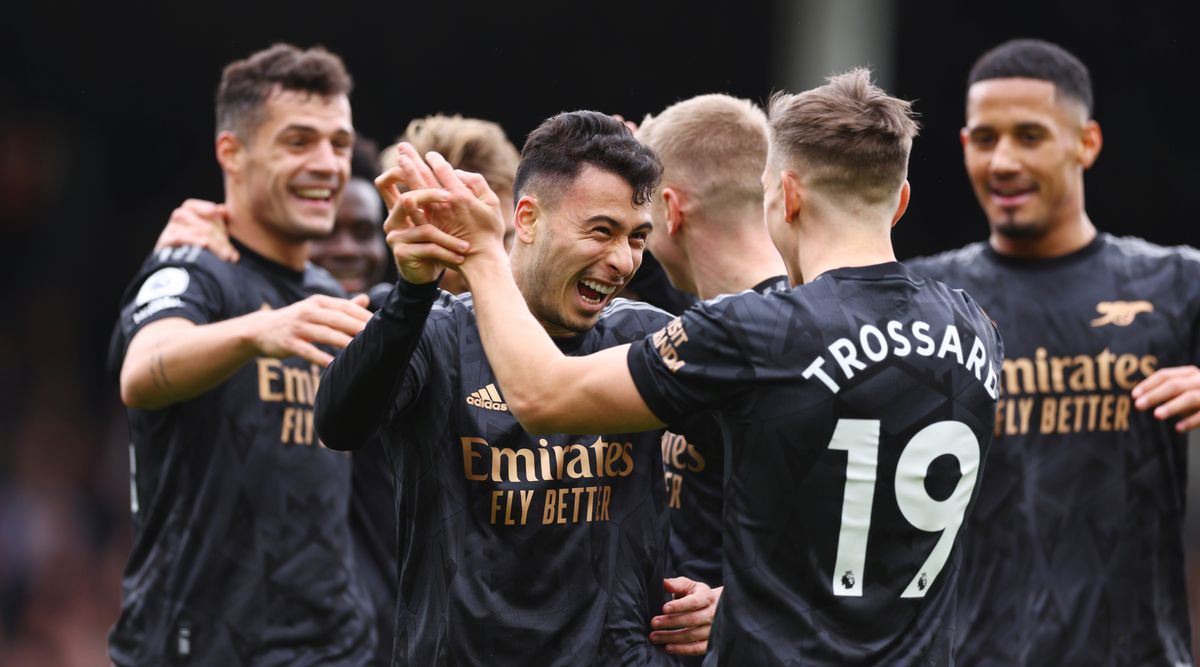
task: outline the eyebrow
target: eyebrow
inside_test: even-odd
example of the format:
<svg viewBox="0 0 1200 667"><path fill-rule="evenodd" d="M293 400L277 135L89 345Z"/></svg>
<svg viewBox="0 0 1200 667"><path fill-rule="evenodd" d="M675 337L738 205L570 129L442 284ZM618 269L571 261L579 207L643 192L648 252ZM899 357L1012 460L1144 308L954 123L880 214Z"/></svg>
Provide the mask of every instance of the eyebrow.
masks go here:
<svg viewBox="0 0 1200 667"><path fill-rule="evenodd" d="M280 135L290 132L300 132L318 134L321 132L315 127L310 125L298 124L289 124L281 129L279 132ZM354 136L353 131L346 128L338 128L333 134L337 135Z"/></svg>
<svg viewBox="0 0 1200 667"><path fill-rule="evenodd" d="M585 222L603 222L619 228L626 226L622 222L606 215L601 214L592 216L586 219ZM635 226L630 233L636 232L641 230L652 231L654 225L649 221L643 221L642 223Z"/></svg>

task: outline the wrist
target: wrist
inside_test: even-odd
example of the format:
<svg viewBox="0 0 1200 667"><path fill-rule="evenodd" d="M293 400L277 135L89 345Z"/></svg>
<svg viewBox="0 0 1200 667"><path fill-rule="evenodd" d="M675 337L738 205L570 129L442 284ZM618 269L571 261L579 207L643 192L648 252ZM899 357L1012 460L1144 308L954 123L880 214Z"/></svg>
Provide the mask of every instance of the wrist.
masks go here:
<svg viewBox="0 0 1200 667"><path fill-rule="evenodd" d="M503 275L512 273L508 256L501 243L495 243L469 253L460 268L469 284L478 284L476 280L487 280L497 275Z"/></svg>
<svg viewBox="0 0 1200 667"><path fill-rule="evenodd" d="M248 359L265 354L263 341L265 333L271 328L270 317L271 310L261 310L227 321L231 326L235 347L240 354Z"/></svg>

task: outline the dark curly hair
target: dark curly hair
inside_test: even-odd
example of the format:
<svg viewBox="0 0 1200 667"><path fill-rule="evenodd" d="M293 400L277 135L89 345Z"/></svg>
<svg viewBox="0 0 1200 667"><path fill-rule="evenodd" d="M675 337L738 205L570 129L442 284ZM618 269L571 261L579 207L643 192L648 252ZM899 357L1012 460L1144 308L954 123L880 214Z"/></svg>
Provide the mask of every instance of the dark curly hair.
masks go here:
<svg viewBox="0 0 1200 667"><path fill-rule="evenodd" d="M968 78L968 86L984 80L1000 78L1028 78L1051 82L1055 87L1056 93L1083 104L1089 116L1092 114L1094 101L1089 70L1076 56L1054 43L1037 39L1014 39L1003 43L987 51L973 65Z"/></svg>
<svg viewBox="0 0 1200 667"><path fill-rule="evenodd" d="M522 150L514 184L514 195L517 200L530 189L537 189L542 197L554 197L589 165L616 174L628 182L633 189L632 203L637 207L646 204L661 180L663 168L654 152L636 139L632 131L623 123L608 115L592 111L572 111L558 114L546 120L528 136Z"/></svg>
<svg viewBox="0 0 1200 667"><path fill-rule="evenodd" d="M229 64L224 68L216 96L216 132L230 131L246 141L262 120L262 107L269 95L277 89L309 93L324 97L349 94L354 85L340 57L319 46L304 50L289 44L280 43Z"/></svg>

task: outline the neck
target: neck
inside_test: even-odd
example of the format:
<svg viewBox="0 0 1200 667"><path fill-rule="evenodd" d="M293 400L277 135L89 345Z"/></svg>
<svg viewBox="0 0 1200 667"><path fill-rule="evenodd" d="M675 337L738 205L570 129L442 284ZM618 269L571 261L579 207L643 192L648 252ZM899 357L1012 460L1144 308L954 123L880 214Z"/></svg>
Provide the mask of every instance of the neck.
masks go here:
<svg viewBox="0 0 1200 667"><path fill-rule="evenodd" d="M725 294L737 293L754 287L766 280L786 273L786 268L782 258L770 239L762 222L760 210L752 217L746 217L739 223L705 225L701 233L687 236L684 240L688 265L697 294L702 300Z"/></svg>
<svg viewBox="0 0 1200 667"><path fill-rule="evenodd" d="M809 221L797 230L796 275L790 275L793 284L811 281L827 271L841 268L867 266L896 261L890 235L890 227L881 222L868 224L863 221L850 219L836 220Z"/></svg>
<svg viewBox="0 0 1200 667"><path fill-rule="evenodd" d="M999 254L1018 258L1045 259L1066 255L1079 250L1088 245L1097 236L1097 230L1085 212L1081 210L1066 222L1053 225L1042 234L1028 237L1015 237L1003 235L993 230L989 238L990 245Z"/></svg>
<svg viewBox="0 0 1200 667"><path fill-rule="evenodd" d="M309 256L310 244L307 240L297 240L282 236L255 218L247 202L237 195L236 190L229 188L227 183L226 191L227 195L225 203L228 211L228 224L230 236L263 257L298 271L304 271Z"/></svg>

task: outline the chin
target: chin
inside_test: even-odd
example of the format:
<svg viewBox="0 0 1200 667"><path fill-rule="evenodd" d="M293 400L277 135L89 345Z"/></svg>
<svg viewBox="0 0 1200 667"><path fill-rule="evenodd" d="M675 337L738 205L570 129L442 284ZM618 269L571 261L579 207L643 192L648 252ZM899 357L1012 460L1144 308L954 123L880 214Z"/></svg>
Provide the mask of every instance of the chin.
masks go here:
<svg viewBox="0 0 1200 667"><path fill-rule="evenodd" d="M344 279L339 281L344 291L350 294L365 292L367 287L365 279L361 278L352 278L350 279Z"/></svg>
<svg viewBox="0 0 1200 667"><path fill-rule="evenodd" d="M1045 230L1041 224L1034 222L1023 222L1008 220L1005 220L993 223L992 227L994 232L1007 238L1014 239L1030 239L1039 237L1043 235Z"/></svg>

